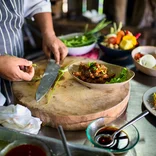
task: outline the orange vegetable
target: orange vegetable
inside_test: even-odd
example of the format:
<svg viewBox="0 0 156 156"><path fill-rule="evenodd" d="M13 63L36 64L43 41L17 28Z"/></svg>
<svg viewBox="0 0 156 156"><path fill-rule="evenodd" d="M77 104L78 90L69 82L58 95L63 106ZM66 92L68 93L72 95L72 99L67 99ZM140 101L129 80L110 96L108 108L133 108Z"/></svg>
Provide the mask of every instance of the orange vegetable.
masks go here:
<svg viewBox="0 0 156 156"><path fill-rule="evenodd" d="M123 30L121 30L117 33L116 44L119 44L122 38L125 34Z"/></svg>

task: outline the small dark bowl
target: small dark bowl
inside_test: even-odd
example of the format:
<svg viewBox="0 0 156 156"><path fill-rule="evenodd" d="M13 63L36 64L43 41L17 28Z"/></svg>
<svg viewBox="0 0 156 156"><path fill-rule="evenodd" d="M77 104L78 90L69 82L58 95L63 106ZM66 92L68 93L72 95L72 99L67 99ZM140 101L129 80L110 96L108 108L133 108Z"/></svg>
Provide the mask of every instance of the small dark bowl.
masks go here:
<svg viewBox="0 0 156 156"><path fill-rule="evenodd" d="M103 37L100 37L99 42L98 40L98 45L102 52L104 52L104 55L113 59L120 59L125 57L129 57L130 56L132 51L134 48L129 50L116 49L112 49L101 44L101 43L103 39Z"/></svg>
<svg viewBox="0 0 156 156"><path fill-rule="evenodd" d="M103 51L105 55L112 58L121 58L130 56L131 54L132 48L131 50L127 50L113 49L107 47L99 43L98 44L99 46L102 51L102 53Z"/></svg>

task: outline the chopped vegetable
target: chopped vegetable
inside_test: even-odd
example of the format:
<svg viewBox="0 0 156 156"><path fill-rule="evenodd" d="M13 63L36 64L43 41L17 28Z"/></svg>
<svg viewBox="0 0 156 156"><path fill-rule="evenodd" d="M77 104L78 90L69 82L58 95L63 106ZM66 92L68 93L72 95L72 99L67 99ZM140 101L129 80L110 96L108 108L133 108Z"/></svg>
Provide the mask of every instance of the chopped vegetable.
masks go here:
<svg viewBox="0 0 156 156"><path fill-rule="evenodd" d="M139 52L135 54L134 59L138 61L142 56L143 56L145 55Z"/></svg>
<svg viewBox="0 0 156 156"><path fill-rule="evenodd" d="M109 45L110 43L114 45L115 44L117 43L117 38L115 37L110 37L109 39L108 37L108 41Z"/></svg>
<svg viewBox="0 0 156 156"><path fill-rule="evenodd" d="M135 47L137 43L137 41L135 37L130 35L127 35L123 37L121 43L120 44L120 48L124 50L129 50Z"/></svg>
<svg viewBox="0 0 156 156"><path fill-rule="evenodd" d="M97 38L93 35L91 35L87 34L89 35L74 36L73 38L67 39L61 39L64 44L68 47L79 47L89 45L92 43L96 42L97 40Z"/></svg>
<svg viewBox="0 0 156 156"><path fill-rule="evenodd" d="M125 34L124 31L121 30L117 33L116 44L119 44L120 43L122 39Z"/></svg>
<svg viewBox="0 0 156 156"><path fill-rule="evenodd" d="M36 66L38 65L33 63L32 66L34 67L38 67Z"/></svg>
<svg viewBox="0 0 156 156"><path fill-rule="evenodd" d="M68 67L64 67L64 68L59 69L59 71L57 79L56 79L54 84L52 88L50 90L47 96L47 104L48 104L51 98L52 94L55 89L56 86L64 74L64 73L68 71Z"/></svg>

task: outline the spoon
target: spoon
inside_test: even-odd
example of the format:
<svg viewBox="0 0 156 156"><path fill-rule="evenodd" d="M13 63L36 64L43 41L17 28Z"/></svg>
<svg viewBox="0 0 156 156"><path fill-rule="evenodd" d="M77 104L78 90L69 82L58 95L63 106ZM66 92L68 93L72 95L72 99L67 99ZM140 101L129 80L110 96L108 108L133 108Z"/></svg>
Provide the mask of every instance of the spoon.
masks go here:
<svg viewBox="0 0 156 156"><path fill-rule="evenodd" d="M141 113L137 116L124 125L113 133L114 134L109 135L111 134L100 134L95 137L95 142L101 146L104 147L111 147L109 146L113 145L116 135L125 128L131 125L135 122L139 120L148 114L149 114L149 111L145 110L145 111ZM100 145L99 140L101 137L107 141L109 143L107 144L101 144Z"/></svg>

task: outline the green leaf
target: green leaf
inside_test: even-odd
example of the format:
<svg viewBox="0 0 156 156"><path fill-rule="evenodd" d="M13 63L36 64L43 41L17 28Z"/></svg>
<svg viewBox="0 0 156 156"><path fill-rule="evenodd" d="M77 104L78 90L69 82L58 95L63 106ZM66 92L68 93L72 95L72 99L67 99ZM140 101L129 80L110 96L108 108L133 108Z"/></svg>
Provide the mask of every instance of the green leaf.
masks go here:
<svg viewBox="0 0 156 156"><path fill-rule="evenodd" d="M112 79L108 82L106 83L116 83L123 82L127 80L127 76L128 70L127 68L123 68L119 75L113 78L110 78Z"/></svg>

